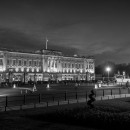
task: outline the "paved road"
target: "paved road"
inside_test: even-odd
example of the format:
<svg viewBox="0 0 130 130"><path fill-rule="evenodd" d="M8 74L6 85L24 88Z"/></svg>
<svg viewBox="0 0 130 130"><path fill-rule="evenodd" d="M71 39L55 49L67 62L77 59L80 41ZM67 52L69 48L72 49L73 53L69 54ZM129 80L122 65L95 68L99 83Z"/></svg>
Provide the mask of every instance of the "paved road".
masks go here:
<svg viewBox="0 0 130 130"><path fill-rule="evenodd" d="M34 93L43 93L47 94L51 93L55 93L70 92L76 92L85 91L85 92L87 91L88 92L96 87L95 86L94 84L93 84L88 84L84 83L80 84L80 86L76 87L75 84L66 84L68 85L60 84L50 84L48 89L46 84L42 85L36 85L36 87L37 91ZM33 89L34 85L25 85L23 86L16 86L16 88L10 87L0 88L0 96L8 96L19 95L29 93L27 94L32 93L30 92L34 90ZM107 89L122 88L115 85L114 86L112 85L106 86L108 85L103 85L102 87L97 89L98 90L103 89ZM27 92L26 90L27 87Z"/></svg>

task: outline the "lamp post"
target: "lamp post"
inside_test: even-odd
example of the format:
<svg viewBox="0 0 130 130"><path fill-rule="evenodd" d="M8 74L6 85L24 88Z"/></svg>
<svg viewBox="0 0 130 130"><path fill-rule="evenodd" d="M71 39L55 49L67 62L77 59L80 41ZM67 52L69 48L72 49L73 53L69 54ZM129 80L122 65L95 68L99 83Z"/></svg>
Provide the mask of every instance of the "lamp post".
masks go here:
<svg viewBox="0 0 130 130"><path fill-rule="evenodd" d="M109 73L111 69L110 67L107 67L106 70L108 73L108 82L109 80Z"/></svg>

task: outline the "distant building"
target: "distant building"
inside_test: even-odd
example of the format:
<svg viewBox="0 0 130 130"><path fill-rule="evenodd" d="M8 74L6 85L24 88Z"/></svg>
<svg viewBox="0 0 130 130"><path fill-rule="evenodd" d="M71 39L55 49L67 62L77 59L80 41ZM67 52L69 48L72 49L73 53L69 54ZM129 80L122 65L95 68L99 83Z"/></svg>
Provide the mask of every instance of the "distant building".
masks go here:
<svg viewBox="0 0 130 130"><path fill-rule="evenodd" d="M95 65L94 58L92 57L79 57L76 55L71 57L62 55L62 52L52 50L48 50L42 49L44 50L39 50L33 53L20 52L16 51L2 50L0 52L0 82L10 81L8 82L17 81L27 82L30 81L44 81L53 80L57 81L66 80L94 80L95 78Z"/></svg>

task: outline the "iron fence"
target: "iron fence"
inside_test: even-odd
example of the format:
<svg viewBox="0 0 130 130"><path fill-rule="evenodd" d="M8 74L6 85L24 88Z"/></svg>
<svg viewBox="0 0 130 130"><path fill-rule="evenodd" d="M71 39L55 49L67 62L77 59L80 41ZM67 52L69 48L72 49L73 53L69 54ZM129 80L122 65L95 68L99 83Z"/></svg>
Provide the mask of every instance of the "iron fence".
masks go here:
<svg viewBox="0 0 130 130"><path fill-rule="evenodd" d="M90 92L91 91L64 91L66 92L55 93L45 94L47 93L31 94L27 94L15 96L12 96L0 97L0 107L4 107L6 112L6 108L9 107L16 106L20 106L22 107L24 105L33 104L35 107L35 104L45 103L48 107L48 103L51 102L51 103L58 102L58 106L60 101L65 101L69 103L73 99L78 101L79 99L83 98L87 101L88 100L88 96ZM101 97L110 96L125 94L130 94L130 89L128 88L114 88L110 89L111 88L107 89L97 89L96 92L96 97L103 96Z"/></svg>

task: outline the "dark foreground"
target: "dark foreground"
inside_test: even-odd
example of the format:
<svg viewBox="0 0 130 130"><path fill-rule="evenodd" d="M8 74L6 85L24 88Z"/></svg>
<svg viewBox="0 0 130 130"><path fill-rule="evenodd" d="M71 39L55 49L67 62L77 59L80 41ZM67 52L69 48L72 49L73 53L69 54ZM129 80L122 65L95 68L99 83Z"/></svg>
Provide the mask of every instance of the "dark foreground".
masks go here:
<svg viewBox="0 0 130 130"><path fill-rule="evenodd" d="M118 99L103 101L98 101L94 102L95 108L92 109L87 106L86 103L73 104L67 105L50 107L46 108L29 109L27 110L15 111L5 112L1 113L0 120L0 129L3 130L35 130L33 129L42 130L83 130L90 129L88 130L107 129L112 129L116 128L121 129L129 129L130 127L130 98L126 98L122 99Z"/></svg>

